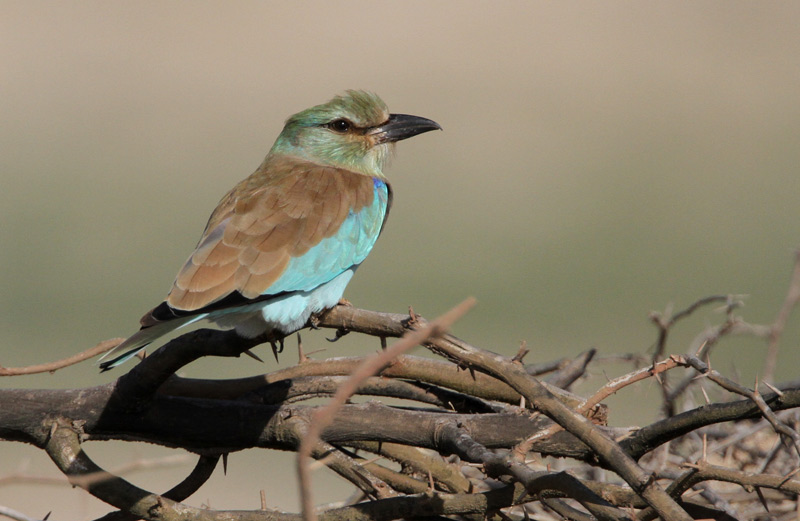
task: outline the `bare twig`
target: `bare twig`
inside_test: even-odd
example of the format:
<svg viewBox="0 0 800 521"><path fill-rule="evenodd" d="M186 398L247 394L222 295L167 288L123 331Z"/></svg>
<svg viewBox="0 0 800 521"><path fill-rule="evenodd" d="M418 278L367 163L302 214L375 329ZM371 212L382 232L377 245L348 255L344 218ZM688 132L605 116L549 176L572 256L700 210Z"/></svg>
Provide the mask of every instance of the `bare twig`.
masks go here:
<svg viewBox="0 0 800 521"><path fill-rule="evenodd" d="M753 401L776 432L790 440L793 444L796 450L800 455L800 435L793 429L781 421L765 401L757 388L757 381L755 387L751 390L725 377L695 357L687 357L686 361L695 369L723 388L733 393L746 397Z"/></svg>
<svg viewBox="0 0 800 521"><path fill-rule="evenodd" d="M591 397L580 404L575 409L576 412L583 414L590 410L606 398L627 386L655 375L669 370L679 365L676 359L670 358L656 363L651 367L641 369L614 379L601 388ZM512 450L519 455L523 455L530 451L533 443L548 438L563 428L559 425L555 425L538 432L523 442Z"/></svg>
<svg viewBox="0 0 800 521"><path fill-rule="evenodd" d="M777 361L779 349L779 342L789 317L800 300L800 250L795 251L795 261L786 297L774 321L770 327L768 348L765 356L763 372L763 380L769 383L773 382L775 370L777 366Z"/></svg>
<svg viewBox="0 0 800 521"><path fill-rule="evenodd" d="M111 350L122 342L125 338L115 338L100 342L96 346L61 360L53 362L22 367L12 368L8 368L0 366L0 376L10 376L27 375L48 372L52 373L59 369L73 365Z"/></svg>

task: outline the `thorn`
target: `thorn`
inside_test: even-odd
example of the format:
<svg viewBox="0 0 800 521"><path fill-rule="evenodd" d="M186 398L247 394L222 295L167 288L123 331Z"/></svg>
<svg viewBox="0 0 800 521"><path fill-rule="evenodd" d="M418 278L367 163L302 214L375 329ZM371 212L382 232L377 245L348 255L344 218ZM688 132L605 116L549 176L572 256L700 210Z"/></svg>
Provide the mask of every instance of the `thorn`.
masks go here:
<svg viewBox="0 0 800 521"><path fill-rule="evenodd" d="M515 362L522 363L523 358L531 351L527 347L527 343L524 339L520 344L518 351L515 355L510 361Z"/></svg>
<svg viewBox="0 0 800 521"><path fill-rule="evenodd" d="M298 351L298 363L301 364L308 361L309 359L304 353L302 341L300 333L298 331L297 335Z"/></svg>
<svg viewBox="0 0 800 521"><path fill-rule="evenodd" d="M418 323L419 319L419 315L414 312L413 307L409 305L409 317L407 325L409 328L413 329L416 324Z"/></svg>
<svg viewBox="0 0 800 521"><path fill-rule="evenodd" d="M224 475L227 475L228 457L228 453L223 453L222 455L223 467L223 471Z"/></svg>
<svg viewBox="0 0 800 521"><path fill-rule="evenodd" d="M700 385L700 388L705 400L707 405L711 405L711 401L704 387L705 386Z"/></svg>
<svg viewBox="0 0 800 521"><path fill-rule="evenodd" d="M379 337L380 341L381 349L384 350L387 348L387 340L385 336L381 336Z"/></svg>
<svg viewBox="0 0 800 521"><path fill-rule="evenodd" d="M242 352L257 361L263 363L264 363L264 361L250 350L249 349Z"/></svg>
<svg viewBox="0 0 800 521"><path fill-rule="evenodd" d="M260 490L261 510L267 510L266 501L266 496L265 491L266 490L262 489Z"/></svg>
<svg viewBox="0 0 800 521"><path fill-rule="evenodd" d="M708 339L704 339L704 340L698 348L696 352L695 351L695 356L697 356L702 352L704 348L707 344L708 343Z"/></svg>
<svg viewBox="0 0 800 521"><path fill-rule="evenodd" d="M469 367L468 369L473 380L474 381L476 381L477 380L475 371L473 367Z"/></svg>
<svg viewBox="0 0 800 521"><path fill-rule="evenodd" d="M784 393L779 389L768 382L766 380L762 383L775 393L778 397L782 398L784 397Z"/></svg>
<svg viewBox="0 0 800 521"><path fill-rule="evenodd" d="M356 471L360 476L364 477L365 473L369 472L366 467L375 463L385 458L379 455L369 459L361 461L356 470Z"/></svg>
<svg viewBox="0 0 800 521"><path fill-rule="evenodd" d="M707 434L703 432L702 457L702 461L705 462L707 461L707 446L708 448L707 441Z"/></svg>
<svg viewBox="0 0 800 521"><path fill-rule="evenodd" d="M52 511L50 511L43 517L43 521L47 521L52 513Z"/></svg>
<svg viewBox="0 0 800 521"><path fill-rule="evenodd" d="M767 512L769 512L769 510L767 502L760 487L755 487L755 491L758 496L761 503Z"/></svg>

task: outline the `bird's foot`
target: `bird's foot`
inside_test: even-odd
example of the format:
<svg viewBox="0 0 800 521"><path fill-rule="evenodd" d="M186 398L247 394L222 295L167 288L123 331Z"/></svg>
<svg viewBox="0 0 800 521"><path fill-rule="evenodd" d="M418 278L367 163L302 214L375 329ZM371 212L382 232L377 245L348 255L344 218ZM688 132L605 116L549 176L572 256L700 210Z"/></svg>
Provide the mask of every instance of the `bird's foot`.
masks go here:
<svg viewBox="0 0 800 521"><path fill-rule="evenodd" d="M309 317L308 324L310 329L314 330L318 330L320 329L319 324L321 320L321 316L322 312L320 313L314 313Z"/></svg>
<svg viewBox="0 0 800 521"><path fill-rule="evenodd" d="M344 298L342 298L338 301L337 305L349 307L353 307L352 303L348 300Z"/></svg>
<svg viewBox="0 0 800 521"><path fill-rule="evenodd" d="M346 335L350 332L348 329L344 328L338 328L335 333L335 336L332 338L325 338L330 342L335 342Z"/></svg>

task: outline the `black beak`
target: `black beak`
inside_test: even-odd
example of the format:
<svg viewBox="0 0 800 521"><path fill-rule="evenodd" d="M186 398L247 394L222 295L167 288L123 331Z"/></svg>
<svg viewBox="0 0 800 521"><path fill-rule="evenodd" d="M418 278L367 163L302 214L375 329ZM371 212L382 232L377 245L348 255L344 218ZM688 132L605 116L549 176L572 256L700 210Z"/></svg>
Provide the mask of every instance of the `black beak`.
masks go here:
<svg viewBox="0 0 800 521"><path fill-rule="evenodd" d="M399 141L433 130L441 130L442 128L439 124L431 120L421 117L403 114L391 114L387 122L368 131L367 135L373 136L376 144Z"/></svg>

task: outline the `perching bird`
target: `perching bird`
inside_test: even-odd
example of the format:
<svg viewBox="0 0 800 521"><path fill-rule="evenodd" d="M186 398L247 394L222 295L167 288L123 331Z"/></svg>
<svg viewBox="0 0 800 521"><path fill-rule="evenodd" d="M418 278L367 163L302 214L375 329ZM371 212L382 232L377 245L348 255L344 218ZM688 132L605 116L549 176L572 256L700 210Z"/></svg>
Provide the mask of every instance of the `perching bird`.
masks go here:
<svg viewBox="0 0 800 521"><path fill-rule="evenodd" d="M291 116L260 167L226 194L211 215L199 243L178 274L166 299L141 319L141 329L103 357L100 367L106 371L128 360L154 340L178 328L205 318L224 328L234 327L239 336L251 338L267 333L280 339L304 327L311 315L337 305L356 269L369 253L382 230L392 199L392 192L382 171L393 149L393 143L440 127L435 121L415 116L389 113L385 103L372 92L350 91L323 104Z"/></svg>

